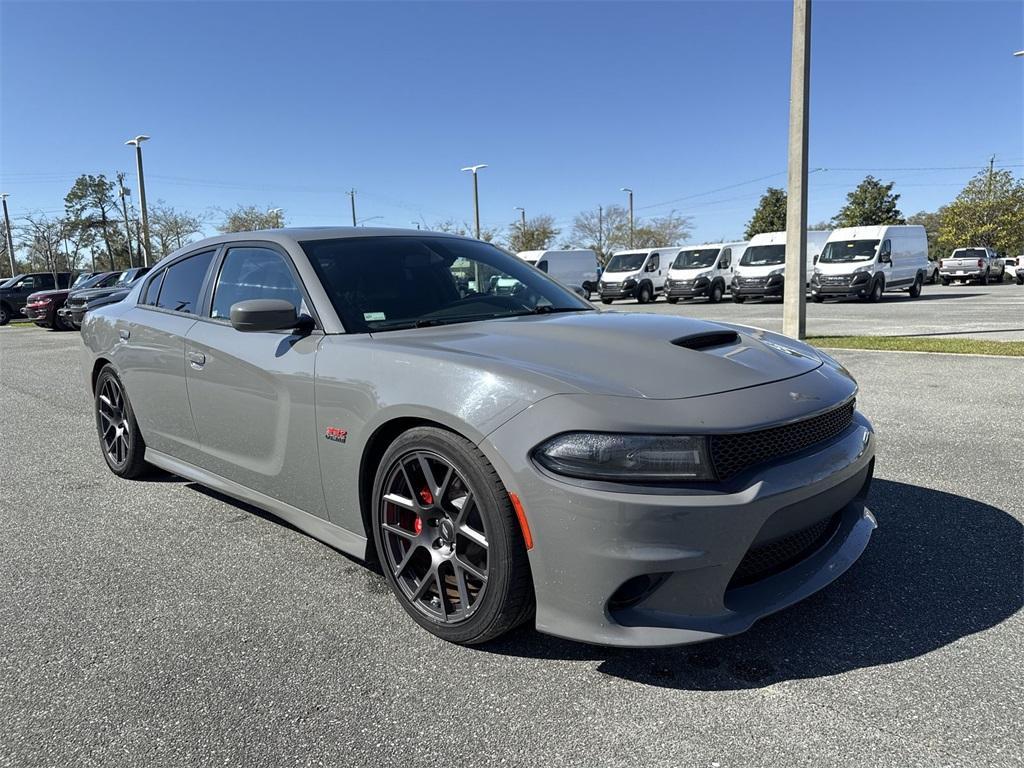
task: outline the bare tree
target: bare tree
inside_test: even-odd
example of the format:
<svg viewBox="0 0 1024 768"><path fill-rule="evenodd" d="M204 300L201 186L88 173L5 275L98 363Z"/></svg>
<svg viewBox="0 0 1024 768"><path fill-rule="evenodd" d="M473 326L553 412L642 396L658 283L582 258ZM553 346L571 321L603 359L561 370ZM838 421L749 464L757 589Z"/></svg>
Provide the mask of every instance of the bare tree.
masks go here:
<svg viewBox="0 0 1024 768"><path fill-rule="evenodd" d="M154 242L156 255L162 257L192 241L196 235L202 235L203 219L186 211L178 211L162 201L158 201L153 205L149 207L149 218L151 237Z"/></svg>
<svg viewBox="0 0 1024 768"><path fill-rule="evenodd" d="M554 217L544 214L526 220L525 225L522 219L517 220L509 226L508 246L511 251L516 252L531 250L539 250L548 248L553 240L559 235L560 231L555 225Z"/></svg>
<svg viewBox="0 0 1024 768"><path fill-rule="evenodd" d="M246 206L239 205L229 211L222 211L224 219L216 228L223 233L251 231L277 228L284 225L284 218L281 209L272 208L267 210L252 205Z"/></svg>

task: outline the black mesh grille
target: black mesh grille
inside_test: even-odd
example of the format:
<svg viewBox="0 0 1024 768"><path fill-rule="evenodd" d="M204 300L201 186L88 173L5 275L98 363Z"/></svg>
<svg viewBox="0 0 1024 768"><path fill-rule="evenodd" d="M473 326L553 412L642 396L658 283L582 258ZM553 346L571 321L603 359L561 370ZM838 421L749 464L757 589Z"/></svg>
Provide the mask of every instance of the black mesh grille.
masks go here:
<svg viewBox="0 0 1024 768"><path fill-rule="evenodd" d="M755 432L712 436L710 442L711 457L719 480L728 479L745 469L770 460L798 452L817 443L832 439L847 429L852 422L856 402L851 402L822 414L794 423Z"/></svg>
<svg viewBox="0 0 1024 768"><path fill-rule="evenodd" d="M767 544L750 549L741 562L727 588L743 586L780 572L817 550L833 533L839 521L839 513L826 519Z"/></svg>

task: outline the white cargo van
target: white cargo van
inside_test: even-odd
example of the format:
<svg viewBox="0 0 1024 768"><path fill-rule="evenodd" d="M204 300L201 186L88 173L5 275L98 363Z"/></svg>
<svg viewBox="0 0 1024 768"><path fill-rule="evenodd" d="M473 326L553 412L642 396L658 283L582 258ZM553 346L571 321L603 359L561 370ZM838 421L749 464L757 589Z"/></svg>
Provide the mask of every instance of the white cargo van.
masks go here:
<svg viewBox="0 0 1024 768"><path fill-rule="evenodd" d="M530 263L571 289L580 291L585 298L589 299L592 292L597 290L599 271L597 255L593 250L581 249L579 250L544 250L524 251L517 254L521 259Z"/></svg>
<svg viewBox="0 0 1024 768"><path fill-rule="evenodd" d="M833 231L815 267L811 282L812 299L818 303L829 297L853 296L874 302L880 299L884 291L907 291L911 299L919 296L928 271L927 235L922 225L876 225L837 229Z"/></svg>
<svg viewBox="0 0 1024 768"><path fill-rule="evenodd" d="M786 231L759 234L752 237L735 267L731 290L733 301L741 304L749 298L779 297L783 296L786 253ZM830 235L828 231L808 230L807 235L807 271L805 277L805 284L809 282L814 264Z"/></svg>
<svg viewBox="0 0 1024 768"><path fill-rule="evenodd" d="M611 304L615 299L634 298L642 304L657 300L657 295L663 291L668 265L680 249L679 247L663 247L657 248L620 251L615 253L608 262L601 276L599 290L601 301L606 304Z"/></svg>
<svg viewBox="0 0 1024 768"><path fill-rule="evenodd" d="M665 286L665 293L669 303L677 303L680 298L707 297L710 303L720 302L732 280L734 264L742 255L747 243L741 242L707 244L682 248L670 264Z"/></svg>

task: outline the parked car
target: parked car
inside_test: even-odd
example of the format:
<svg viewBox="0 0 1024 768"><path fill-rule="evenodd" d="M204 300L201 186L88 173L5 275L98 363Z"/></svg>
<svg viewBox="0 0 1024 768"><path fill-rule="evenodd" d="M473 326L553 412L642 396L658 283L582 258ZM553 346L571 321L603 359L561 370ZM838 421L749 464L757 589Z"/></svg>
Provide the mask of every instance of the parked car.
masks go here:
<svg viewBox="0 0 1024 768"><path fill-rule="evenodd" d="M746 242L732 242L709 244L681 249L670 264L669 271L665 284L665 291L668 302L677 303L682 298L707 297L710 303L720 302L731 282L734 270L733 259L741 256L747 244Z"/></svg>
<svg viewBox="0 0 1024 768"><path fill-rule="evenodd" d="M940 263L940 277L943 285L948 285L954 280L966 283L972 279L983 285L987 285L991 279L1002 282L1005 269L1003 262L992 249L985 247L956 248L949 257L944 259Z"/></svg>
<svg viewBox="0 0 1024 768"><path fill-rule="evenodd" d="M742 303L750 298L783 297L786 251L786 231L754 234L735 268L730 288L733 302ZM807 260L805 284L809 282L816 261L830 233L826 231L808 230L807 235Z"/></svg>
<svg viewBox="0 0 1024 768"><path fill-rule="evenodd" d="M72 281L73 273L69 272L60 272L55 275L49 271L16 275L0 285L0 326L6 325L11 319L20 317L30 295L39 291L60 288L67 288Z"/></svg>
<svg viewBox="0 0 1024 768"><path fill-rule="evenodd" d="M518 257L530 263L571 289L580 289L579 294L589 300L593 292L597 291L600 269L596 252L587 248L577 250L539 250L519 252Z"/></svg>
<svg viewBox="0 0 1024 768"><path fill-rule="evenodd" d="M70 293L76 290L108 286L115 283L121 273L117 272L87 273L79 276L70 288L38 292L29 296L22 313L40 327L49 328L60 331L70 330L72 326L58 312L63 308Z"/></svg>
<svg viewBox="0 0 1024 768"><path fill-rule="evenodd" d="M873 302L880 300L884 292L905 291L912 299L920 296L928 268L927 236L924 227L917 225L876 225L835 229L831 234L814 268L811 284L811 294L814 301L821 302L830 297L854 297Z"/></svg>
<svg viewBox="0 0 1024 768"><path fill-rule="evenodd" d="M1015 269L1015 277L1018 285L1024 285L1024 255L1017 257L1017 265Z"/></svg>
<svg viewBox="0 0 1024 768"><path fill-rule="evenodd" d="M130 268L120 273L112 285L100 287L96 286L83 289L73 289L62 306L57 311L58 316L66 325L79 330L85 314L89 309L123 299L128 294L130 286L140 277L144 275L149 271L148 267ZM113 295L118 297L108 301Z"/></svg>
<svg viewBox="0 0 1024 768"><path fill-rule="evenodd" d="M939 282L940 278L939 260L937 258L933 258L929 255L926 280L929 284L935 284Z"/></svg>
<svg viewBox="0 0 1024 768"><path fill-rule="evenodd" d="M113 474L137 478L153 465L265 509L349 555L376 560L401 606L421 627L450 642L479 644L531 619L541 632L604 645L657 646L700 641L744 631L760 618L804 598L838 578L865 550L876 522L864 505L874 467L875 441L871 424L856 409L857 385L843 367L821 351L776 333L676 316L600 312L549 277L487 243L442 233L363 228L313 228L226 234L190 245L164 259L120 302L88 312L82 329L85 383L94 399L99 448ZM458 288L466 269L523 284L516 296L497 296Z"/></svg>
<svg viewBox="0 0 1024 768"><path fill-rule="evenodd" d="M641 304L657 301L657 297L663 290L668 264L678 251L678 247L645 249L615 252L606 265L599 284L599 292L602 303L611 304L615 299L635 298Z"/></svg>

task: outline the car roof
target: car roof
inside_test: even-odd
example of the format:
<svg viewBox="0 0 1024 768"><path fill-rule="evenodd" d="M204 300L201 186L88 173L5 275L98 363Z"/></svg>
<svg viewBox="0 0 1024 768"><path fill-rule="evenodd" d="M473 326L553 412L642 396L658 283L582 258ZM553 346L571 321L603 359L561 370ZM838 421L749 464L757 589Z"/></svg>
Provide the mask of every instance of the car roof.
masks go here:
<svg viewBox="0 0 1024 768"><path fill-rule="evenodd" d="M229 242L260 240L282 243L295 243L314 240L365 237L406 236L432 236L473 239L451 233L403 228L335 226L323 226L321 227L295 227L257 230L220 234L191 243L187 247L189 252L207 245L213 245Z"/></svg>

